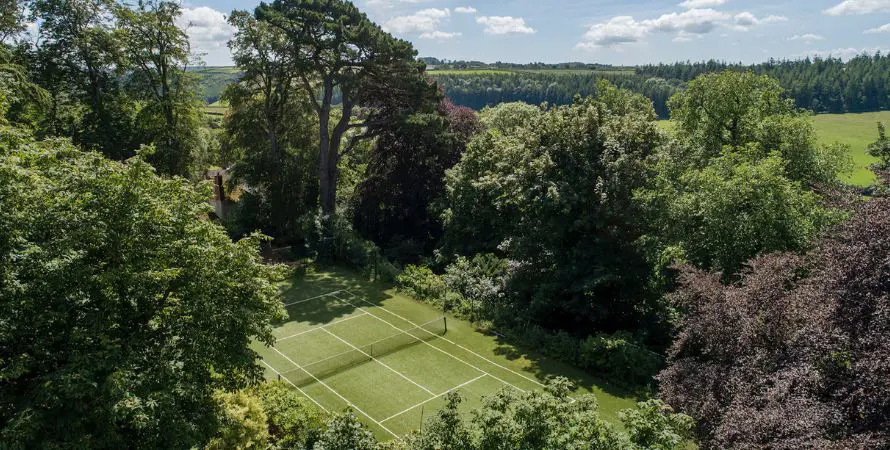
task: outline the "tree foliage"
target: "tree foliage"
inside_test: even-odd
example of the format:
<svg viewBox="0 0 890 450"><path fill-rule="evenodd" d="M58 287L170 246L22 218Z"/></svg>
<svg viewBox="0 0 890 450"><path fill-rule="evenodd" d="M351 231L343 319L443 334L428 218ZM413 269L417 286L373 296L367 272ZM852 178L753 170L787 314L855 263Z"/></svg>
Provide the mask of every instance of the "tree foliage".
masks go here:
<svg viewBox="0 0 890 450"><path fill-rule="evenodd" d="M874 54L862 54L845 61L839 57L818 58L806 58L794 60L771 60L764 63L747 66L716 61L712 60L698 63L683 62L636 67L637 76L656 77L683 84L704 74L728 70L741 71L750 71L776 79L798 107L821 113L825 112L840 113L884 110L890 108L890 97L887 92L890 87L890 55L878 52Z"/></svg>
<svg viewBox="0 0 890 450"><path fill-rule="evenodd" d="M415 114L399 122L387 124L374 144L362 183L358 186L354 216L357 230L386 250L389 257L399 260L411 261L431 252L442 237L442 232L436 209L440 209L443 195L445 171L457 163L477 125L475 113L463 107L457 107L445 100L434 110Z"/></svg>
<svg viewBox="0 0 890 450"><path fill-rule="evenodd" d="M842 146L818 146L809 118L782 96L783 90L775 80L745 72L726 72L704 75L691 82L687 90L671 99L672 114L678 124L673 139L661 149L653 162L655 174L648 186L636 193L649 214L651 231L644 241L655 268L661 268L679 259L699 267L720 270L730 277L751 257L774 251L805 249L810 241L839 217L838 212L827 208L815 189L836 184L837 175L846 166Z"/></svg>
<svg viewBox="0 0 890 450"><path fill-rule="evenodd" d="M223 122L227 146L231 147L234 181L250 187L243 194L235 215L236 233L240 235L258 229L275 238L283 244L299 243L306 238L306 222L318 206L317 157L317 139L313 130L317 125L310 105L297 86L298 76L293 61L285 50L287 39L281 31L245 12L234 11L229 20L238 29L230 45L235 61L244 72L241 81L226 88L223 99L229 104L229 111Z"/></svg>
<svg viewBox="0 0 890 450"><path fill-rule="evenodd" d="M270 4L261 3L255 13L256 18L279 30L287 39L286 57L292 61L302 94L308 99L318 117L319 137L318 169L320 204L324 214L334 215L339 161L343 153L348 153L357 140L370 137L368 125L386 123L406 110L412 111L434 92L434 88L422 78L423 64L415 61L416 53L409 42L393 38L372 22L351 3L343 0L276 0ZM349 143L341 150L342 141L349 131L358 127L365 130L352 135ZM339 117L332 116L335 92L340 95Z"/></svg>
<svg viewBox="0 0 890 450"><path fill-rule="evenodd" d="M123 89L122 80L129 66L126 62L120 34L114 27L117 4L111 0L34 0L31 7L32 20L39 23L39 39L28 64L38 84L49 92L52 102L46 116L39 119L40 128L44 135L70 137L78 144L87 148L96 148L111 158L120 159L132 156L138 146L135 137L134 110Z"/></svg>
<svg viewBox="0 0 890 450"><path fill-rule="evenodd" d="M890 201L882 198L861 205L853 217L835 230L809 255L772 254L752 260L738 283L723 285L717 275L690 269L684 271L682 286L672 299L686 311L670 354L670 367L660 375L662 398L696 418L700 440L705 448L883 448L890 445L890 415L887 367L890 296L886 282L890 224Z"/></svg>
<svg viewBox="0 0 890 450"><path fill-rule="evenodd" d="M117 24L127 61L131 68L128 81L130 94L144 103L136 117L137 129L144 142L151 142L155 148L153 153L148 156L149 161L163 174L188 176L192 168L193 151L200 146L200 135L197 130L200 125L200 116L195 77L185 71L190 62L190 46L187 34L176 25L175 21L181 14L181 8L178 2L159 0L140 0L135 8L120 6L116 9Z"/></svg>
<svg viewBox="0 0 890 450"><path fill-rule="evenodd" d="M650 98L659 117L665 119L670 116L668 102L673 95L685 88L687 83L703 75L731 70L741 72L751 71L777 80L797 107L820 113L842 113L887 110L890 106L890 55L880 53L862 54L845 61L840 58L806 58L794 60L771 60L761 64L745 65L712 60L703 62L684 62L623 68L572 63L553 65L536 64L522 65L503 63L490 64L461 62L447 64L444 68L495 69L489 71L477 70L437 72L430 72L444 88L445 94L459 104L478 109L499 104L519 101L535 105L543 103L558 105L572 104L574 95L595 95L598 83L603 80Z"/></svg>
<svg viewBox="0 0 890 450"><path fill-rule="evenodd" d="M481 131L472 141L465 156L447 175L446 250L466 255L495 251L515 262L510 283L517 314L550 327L572 330L615 329L636 324L639 319L652 311L646 303L647 265L633 246L641 231L635 218L633 191L643 186L647 175L642 161L655 151L664 138L654 122L656 117L647 99L604 84L596 98L580 99L574 105L539 111L506 104L483 113L481 123L503 124Z"/></svg>
<svg viewBox="0 0 890 450"><path fill-rule="evenodd" d="M180 179L160 179L148 164L136 158L125 163L110 162L97 154L80 151L64 140L36 141L24 132L3 128L0 144L0 305L0 421L0 438L6 444L23 447L64 446L114 447L138 445L145 447L182 447L201 443L215 432L216 408L213 393L218 388L235 389L262 377L250 340L272 343L271 320L281 313L276 290L271 282L275 270L259 261L257 235L233 244L223 230L206 220L208 189L195 189Z"/></svg>
<svg viewBox="0 0 890 450"><path fill-rule="evenodd" d="M877 166L880 170L886 170L890 169L890 137L887 136L886 131L885 124L878 122L878 131L879 135L878 140L872 143L868 146L867 151L870 155L879 159Z"/></svg>
<svg viewBox="0 0 890 450"><path fill-rule="evenodd" d="M408 438L405 447L416 450L449 449L473 450L496 449L597 449L672 449L683 448L692 426L691 418L675 413L659 401L640 403L636 408L621 412L628 434L623 433L599 417L596 399L591 394L575 398L570 397L572 386L567 380L559 378L551 381L545 389L521 393L511 389L505 389L485 398L481 407L472 410L469 419L463 417L458 409L462 399L455 393L446 394L446 404L424 427L422 433L416 433Z"/></svg>

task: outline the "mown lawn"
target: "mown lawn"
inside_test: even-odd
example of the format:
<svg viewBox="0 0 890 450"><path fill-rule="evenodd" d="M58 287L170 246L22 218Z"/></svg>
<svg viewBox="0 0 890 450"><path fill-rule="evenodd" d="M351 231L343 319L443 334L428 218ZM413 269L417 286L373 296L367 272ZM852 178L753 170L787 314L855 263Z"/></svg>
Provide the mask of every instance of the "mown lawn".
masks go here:
<svg viewBox="0 0 890 450"><path fill-rule="evenodd" d="M866 186L872 184L875 180L875 175L867 168L877 160L866 153L867 146L878 138L877 122L881 121L890 125L890 110L881 112L837 114L826 114L814 116L814 122L820 142L827 144L835 142L840 142L850 146L850 154L854 163L854 171L842 179L847 182L859 186Z"/></svg>
<svg viewBox="0 0 890 450"><path fill-rule="evenodd" d="M270 378L276 378L278 373L302 388L305 394L328 409L340 411L348 399L365 412L359 415L381 439L392 433L400 435L418 426L424 410L409 407L431 397L428 393L418 392L419 385L437 392L456 385L464 385L461 391L467 398L467 406L479 406L481 398L508 384L523 389L537 389L551 376L566 376L578 386L575 395L594 394L598 399L601 416L621 429L617 411L632 407L639 398L572 366L542 356L528 349L518 347L496 335L478 332L471 323L447 315L447 333L442 337L380 357L388 367L365 364L322 380L330 387L317 383L302 383L294 375L302 375L296 364L324 359L325 354L345 350L336 346L350 341L359 346L378 335L392 333L392 327L409 330L412 324L404 319L419 323L442 316L442 311L396 291L390 284L367 282L362 276L348 270L330 268L296 275L280 285L284 303L288 305L289 318L274 331L279 341L274 349L258 348L268 365ZM424 402L427 418L440 404L440 399L433 398ZM391 412L403 409L408 408L398 415ZM321 325L326 331L313 331ZM381 433L381 425L389 429ZM320 342L326 338L335 342ZM401 373L395 377L393 369Z"/></svg>

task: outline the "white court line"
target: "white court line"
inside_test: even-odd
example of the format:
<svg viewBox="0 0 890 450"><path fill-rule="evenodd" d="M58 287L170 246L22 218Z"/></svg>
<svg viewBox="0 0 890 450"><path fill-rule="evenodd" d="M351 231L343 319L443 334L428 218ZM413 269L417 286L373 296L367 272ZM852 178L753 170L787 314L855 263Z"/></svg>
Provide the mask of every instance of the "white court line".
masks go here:
<svg viewBox="0 0 890 450"><path fill-rule="evenodd" d="M466 365L483 374L485 374L504 384L513 388L521 392L526 392L525 390L506 381L444 350L439 348L420 338L416 338L420 342L427 345L436 350ZM340 298L356 308L365 312L375 318L397 330L404 332L405 331L376 315L371 313L364 309L353 304L347 300ZM421 327L406 319L402 319L418 328ZM452 341L448 340L443 337L436 335L439 339L443 339L454 344ZM385 311L390 312L384 308L380 308ZM375 306L369 302L366 303ZM389 312L397 317L399 316ZM427 332L433 334L435 333Z"/></svg>
<svg viewBox="0 0 890 450"><path fill-rule="evenodd" d="M280 372L270 365L261 359L260 361L267 367L277 374L295 388L302 394L309 399L319 407L326 412L329 413L330 411L313 398L287 378L283 376Z"/></svg>
<svg viewBox="0 0 890 450"><path fill-rule="evenodd" d="M309 372L303 369L303 371L309 375L320 384L325 387L357 411L370 419L383 429L396 438L400 438L401 437L390 430L381 423L365 412L353 403L347 399L323 381L319 379ZM302 367L296 363L294 361L274 347L272 349L296 367L302 369Z"/></svg>
<svg viewBox="0 0 890 450"><path fill-rule="evenodd" d="M290 303L286 303L282 306L286 307L291 306L297 304L303 303L316 299L336 294L337 293L343 292L343 290L336 290L338 291L333 291L328 293L300 300L291 302Z"/></svg>
<svg viewBox="0 0 890 450"><path fill-rule="evenodd" d="M276 346L278 342L279 342L306 334L312 332L320 330L326 327L330 326L360 317L368 315L365 311L364 313L354 316L353 316L336 321L317 327L308 330L284 337L276 339Z"/></svg>
<svg viewBox="0 0 890 450"><path fill-rule="evenodd" d="M381 422L385 422L418 407L449 393L466 386L484 377L489 376L489 375L484 373L476 377L459 385L449 389L444 392L422 402L412 406L402 411L392 415L381 421Z"/></svg>
<svg viewBox="0 0 890 450"><path fill-rule="evenodd" d="M439 338L454 345L496 366L508 371L525 379L541 386L546 387L543 383L493 361L478 353L444 337ZM415 326L418 326L413 322L381 306L375 305L347 290L344 291L347 292L351 295L360 299L364 302L372 306L375 306L390 314ZM339 296L335 295L333 296L346 302L351 305L358 308L347 300L343 300Z"/></svg>
<svg viewBox="0 0 890 450"><path fill-rule="evenodd" d="M326 329L321 330L325 332L361 353L382 365L384 367L395 373L404 379L410 382L425 391L431 395L435 396L436 394L427 388L423 386L412 380L405 375L379 360L373 356L365 352L352 344Z"/></svg>

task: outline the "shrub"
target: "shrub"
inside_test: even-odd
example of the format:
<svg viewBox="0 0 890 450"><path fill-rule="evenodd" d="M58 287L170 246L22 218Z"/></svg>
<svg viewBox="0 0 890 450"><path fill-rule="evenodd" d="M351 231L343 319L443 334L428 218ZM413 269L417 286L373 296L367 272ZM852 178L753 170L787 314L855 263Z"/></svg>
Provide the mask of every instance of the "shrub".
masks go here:
<svg viewBox="0 0 890 450"><path fill-rule="evenodd" d="M270 439L277 448L311 448L319 440L329 418L327 413L319 409L284 382L270 382L261 384L249 390L250 394L257 397L265 415Z"/></svg>
<svg viewBox="0 0 890 450"><path fill-rule="evenodd" d="M313 238L310 242L310 249L316 253L320 262L334 262L346 265L363 271L368 278L383 281L393 281L398 273L399 269L386 259L376 244L361 237L353 228L345 214L339 214L333 217L318 214L312 219Z"/></svg>
<svg viewBox="0 0 890 450"><path fill-rule="evenodd" d="M494 311L496 305L502 303L505 296L506 261L490 254L479 254L470 259L463 257L458 257L455 262L447 266L443 278L448 289L456 292L469 301L467 305L470 314L478 319L490 318L489 312Z"/></svg>
<svg viewBox="0 0 890 450"><path fill-rule="evenodd" d="M629 438L636 448L654 450L664 450L684 447L684 443L693 438L694 419L684 414L674 413L673 409L660 400L651 399L644 402L638 402L635 408L622 410L618 414L621 421L624 425Z"/></svg>
<svg viewBox="0 0 890 450"><path fill-rule="evenodd" d="M645 385L650 383L654 374L660 369L663 363L663 357L642 345L628 332L618 332L614 334L599 334L589 337L580 343L579 362L583 368L606 375L611 379L620 380L637 385Z"/></svg>
<svg viewBox="0 0 890 450"><path fill-rule="evenodd" d="M267 417L257 398L250 395L244 391L230 393L218 390L213 396L220 406L219 425L217 436L213 437L206 445L205 450L263 448L267 447L270 436L266 425Z"/></svg>
<svg viewBox="0 0 890 450"><path fill-rule="evenodd" d="M430 302L443 307L443 299L446 293L446 286L442 278L434 273L427 266L408 265L401 274L396 277L398 288L402 291L420 300Z"/></svg>

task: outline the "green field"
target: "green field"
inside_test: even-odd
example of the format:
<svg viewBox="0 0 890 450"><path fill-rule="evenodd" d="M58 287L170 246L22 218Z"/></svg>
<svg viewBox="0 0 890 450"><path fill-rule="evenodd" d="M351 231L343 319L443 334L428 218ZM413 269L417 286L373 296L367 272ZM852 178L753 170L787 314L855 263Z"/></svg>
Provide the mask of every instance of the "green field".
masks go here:
<svg viewBox="0 0 890 450"><path fill-rule="evenodd" d="M813 121L819 142L823 144L831 144L837 142L848 145L850 149L850 155L853 161L853 171L843 176L842 181L858 186L867 186L875 182L875 175L868 167L877 160L867 154L867 146L878 138L877 129L877 122L890 123L890 110L880 112L836 114L823 114L814 116ZM671 121L659 121L659 125L666 131L672 131L673 127Z"/></svg>
<svg viewBox="0 0 890 450"><path fill-rule="evenodd" d="M890 110L881 112L837 114L830 114L818 115L814 117L814 122L820 142L827 144L835 142L839 142L850 146L850 154L854 163L854 169L852 173L844 178L844 181L860 186L866 186L872 184L875 180L875 175L867 168L877 160L866 153L867 146L878 139L877 122L890 123Z"/></svg>
<svg viewBox="0 0 890 450"><path fill-rule="evenodd" d="M594 393L598 398L602 417L618 425L617 411L632 406L637 399L626 393L612 388L576 368L521 350L497 337L477 332L471 324L443 314L432 306L418 302L382 284L366 283L345 270L297 276L281 286L288 316L274 331L277 341L273 348L254 345L263 358L267 379L282 378L323 409L337 413L348 407L381 439L400 437L416 428L443 404L442 395L453 390L460 392L465 399L461 406L465 411L481 405L481 398L504 388L524 391L538 389L548 376L563 375L578 384L577 394Z"/></svg>

